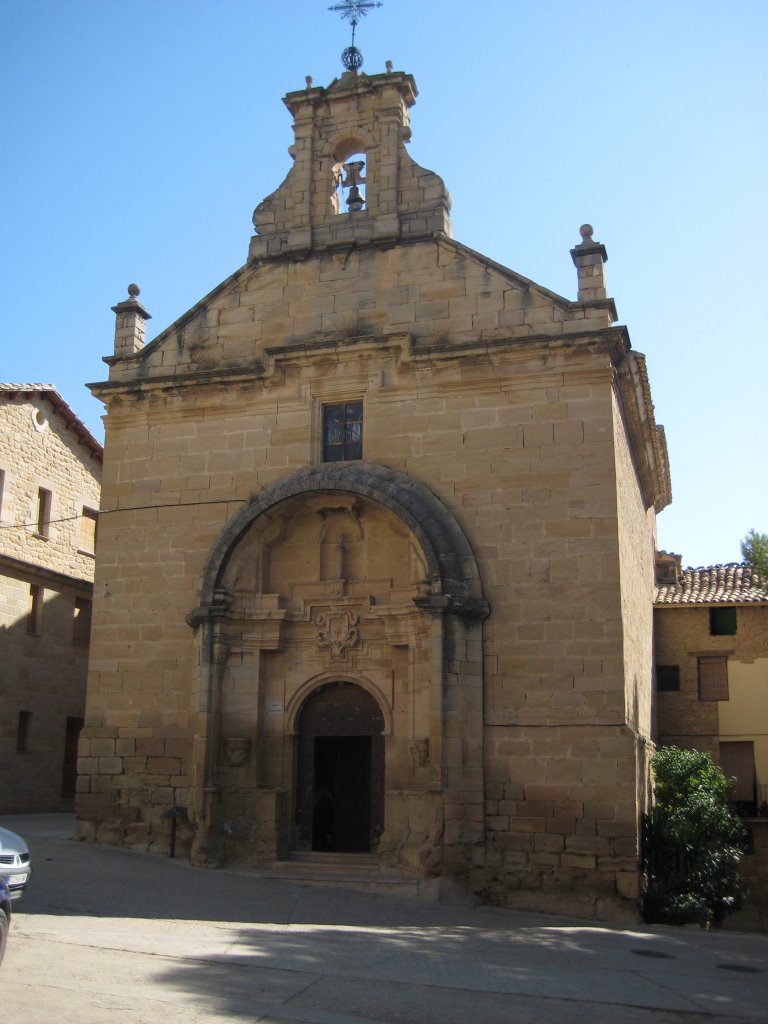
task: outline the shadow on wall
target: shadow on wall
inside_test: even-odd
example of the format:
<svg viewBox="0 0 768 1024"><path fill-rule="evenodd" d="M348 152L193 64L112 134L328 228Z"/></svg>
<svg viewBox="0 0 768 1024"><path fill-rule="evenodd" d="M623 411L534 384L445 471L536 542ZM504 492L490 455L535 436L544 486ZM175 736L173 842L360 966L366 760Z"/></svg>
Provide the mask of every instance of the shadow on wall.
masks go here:
<svg viewBox="0 0 768 1024"><path fill-rule="evenodd" d="M78 634L76 592L54 593L41 585L37 600L32 589L36 585L34 577L12 576L5 570L4 576L9 588L21 600L11 602L15 619L0 625L0 709L0 813L57 811L71 805L74 795L76 775L77 741L84 714L87 677L88 651L87 634ZM36 599L35 615L30 614Z"/></svg>

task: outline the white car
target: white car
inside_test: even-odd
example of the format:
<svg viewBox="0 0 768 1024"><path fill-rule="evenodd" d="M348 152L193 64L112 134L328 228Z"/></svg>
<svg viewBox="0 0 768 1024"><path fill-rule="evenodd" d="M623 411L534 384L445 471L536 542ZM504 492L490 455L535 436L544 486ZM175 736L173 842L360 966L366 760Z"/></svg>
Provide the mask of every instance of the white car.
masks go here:
<svg viewBox="0 0 768 1024"><path fill-rule="evenodd" d="M11 895L11 899L17 899L21 897L31 874L31 868L29 850L23 839L16 834L0 826L0 877L6 882Z"/></svg>

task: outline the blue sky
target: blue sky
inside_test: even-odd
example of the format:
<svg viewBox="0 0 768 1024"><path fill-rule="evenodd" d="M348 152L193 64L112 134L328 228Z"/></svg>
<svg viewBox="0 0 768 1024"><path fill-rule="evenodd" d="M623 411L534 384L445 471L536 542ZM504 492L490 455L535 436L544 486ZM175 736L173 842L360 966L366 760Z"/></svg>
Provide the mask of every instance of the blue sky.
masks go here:
<svg viewBox="0 0 768 1024"><path fill-rule="evenodd" d="M601 0L491 0L475 5L457 0L388 0L358 26L369 73L383 72L386 59L414 76L421 94L412 113L412 157L443 176L452 194L455 238L571 299L577 281L569 254L586 220L608 249L607 284L636 349L646 354L657 419L668 431L674 502L658 519L659 546L682 554L684 565L737 560L740 540L750 527L768 532L768 475L765 468L768 348L766 171L768 167L768 2L762 0L652 0L631 4ZM220 0L5 0L0 16L4 53L0 74L4 111L0 173L3 201L1 379L52 382L96 435L102 438L101 407L83 385L104 378L115 325L110 307L125 297L128 282L140 283L153 337L245 261L254 206L280 183L289 167L290 118L280 99L310 76L324 86L341 72L339 57L350 30L322 1Z"/></svg>

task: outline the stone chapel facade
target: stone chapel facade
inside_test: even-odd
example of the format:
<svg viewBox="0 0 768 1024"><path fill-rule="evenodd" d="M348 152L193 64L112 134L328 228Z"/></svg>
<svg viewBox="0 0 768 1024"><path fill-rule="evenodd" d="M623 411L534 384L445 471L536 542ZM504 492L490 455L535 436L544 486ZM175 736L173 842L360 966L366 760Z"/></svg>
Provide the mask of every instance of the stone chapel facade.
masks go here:
<svg viewBox="0 0 768 1024"><path fill-rule="evenodd" d="M566 299L452 240L446 185L407 154L415 82L389 67L385 74L346 73L327 88L308 86L284 98L294 120L293 165L283 184L257 207L247 263L146 346L146 312L133 285L119 306L108 381L90 386L107 407L104 476L87 715L81 746L78 812L81 838L168 851L171 815L178 815L177 849L201 864L268 864L301 851L360 852L403 875L451 880L494 902L615 918L634 914L638 890L638 819L646 796L651 710L655 513L670 500L664 432L655 422L644 358L633 350L604 287L604 250L586 225L572 255L578 274L578 299Z"/></svg>

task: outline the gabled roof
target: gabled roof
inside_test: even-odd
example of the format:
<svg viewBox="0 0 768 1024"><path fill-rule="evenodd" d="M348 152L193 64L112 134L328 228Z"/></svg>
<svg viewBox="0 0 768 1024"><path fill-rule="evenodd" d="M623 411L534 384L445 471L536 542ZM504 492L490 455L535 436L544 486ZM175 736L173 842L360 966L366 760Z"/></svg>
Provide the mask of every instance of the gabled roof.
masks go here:
<svg viewBox="0 0 768 1024"><path fill-rule="evenodd" d="M40 383L0 383L0 398L28 397L36 394L46 399L50 404L56 413L60 415L67 427L75 433L79 440L99 463L103 461L103 447L98 440L94 437L53 385Z"/></svg>
<svg viewBox="0 0 768 1024"><path fill-rule="evenodd" d="M748 565L744 563L729 563L695 568L691 567L682 570L675 583L662 583L656 586L654 600L655 606L680 606L736 604L768 604L768 588L764 587Z"/></svg>

